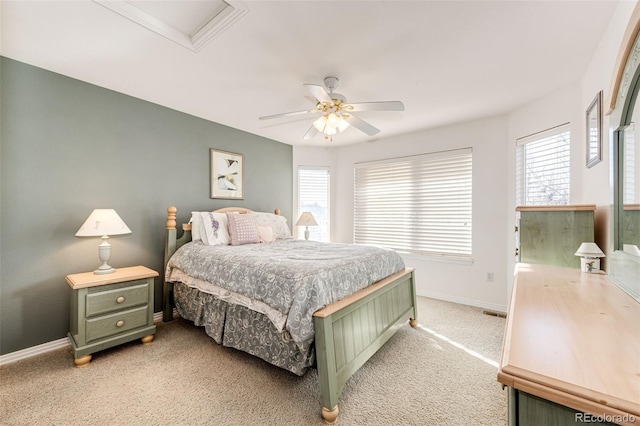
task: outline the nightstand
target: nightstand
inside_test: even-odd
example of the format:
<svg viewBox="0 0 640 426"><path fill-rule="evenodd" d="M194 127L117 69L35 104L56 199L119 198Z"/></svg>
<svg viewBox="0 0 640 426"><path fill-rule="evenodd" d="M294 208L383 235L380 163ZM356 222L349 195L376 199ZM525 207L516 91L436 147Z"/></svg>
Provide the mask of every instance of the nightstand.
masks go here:
<svg viewBox="0 0 640 426"><path fill-rule="evenodd" d="M140 338L143 344L149 343L153 340L156 329L153 319L154 309L154 277L159 276L158 272L142 266L117 269L113 274L98 275L91 272L67 275L65 280L73 290L71 296L71 316L69 338L72 347L76 365L81 368L89 364L92 353Z"/></svg>

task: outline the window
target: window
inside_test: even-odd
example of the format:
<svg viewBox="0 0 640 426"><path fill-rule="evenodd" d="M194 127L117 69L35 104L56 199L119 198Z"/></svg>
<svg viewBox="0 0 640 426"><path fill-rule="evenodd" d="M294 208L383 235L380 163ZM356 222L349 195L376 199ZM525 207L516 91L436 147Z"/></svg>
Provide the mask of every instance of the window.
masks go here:
<svg viewBox="0 0 640 426"><path fill-rule="evenodd" d="M470 257L472 237L472 149L468 148L460 150L441 152L382 161L357 164L355 168L354 197L354 242L361 244L376 244L404 252L452 256Z"/></svg>
<svg viewBox="0 0 640 426"><path fill-rule="evenodd" d="M311 212L317 222L318 226L309 227L310 235L309 240L330 242L330 209L329 201L330 175L328 167L300 167L298 171L298 213L296 221L304 211ZM300 227L297 234L299 239L304 239L304 228Z"/></svg>
<svg viewBox="0 0 640 426"><path fill-rule="evenodd" d="M532 206L539 205L568 205L570 198L570 138L569 123L517 140L517 204Z"/></svg>

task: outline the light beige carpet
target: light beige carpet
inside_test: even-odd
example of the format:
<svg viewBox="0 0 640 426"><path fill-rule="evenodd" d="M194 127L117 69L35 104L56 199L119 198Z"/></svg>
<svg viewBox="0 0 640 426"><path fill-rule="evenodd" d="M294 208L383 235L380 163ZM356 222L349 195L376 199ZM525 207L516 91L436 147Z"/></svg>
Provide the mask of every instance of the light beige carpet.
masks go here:
<svg viewBox="0 0 640 426"><path fill-rule="evenodd" d="M159 323L155 340L149 346L134 342L97 353L87 368L74 368L72 354L63 349L0 367L0 425L322 425L316 370L311 370L301 378L244 353L219 346L199 328L179 318L170 323ZM348 381L340 399L338 425L506 425L506 391L502 390L496 378L505 319L484 315L481 309L419 297L420 329L405 326Z"/></svg>

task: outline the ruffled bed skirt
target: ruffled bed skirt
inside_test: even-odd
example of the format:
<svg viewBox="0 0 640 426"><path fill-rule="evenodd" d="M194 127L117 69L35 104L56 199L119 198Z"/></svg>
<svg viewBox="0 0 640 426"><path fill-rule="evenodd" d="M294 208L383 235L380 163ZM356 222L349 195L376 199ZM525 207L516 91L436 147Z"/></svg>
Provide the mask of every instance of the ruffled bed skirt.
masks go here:
<svg viewBox="0 0 640 426"><path fill-rule="evenodd" d="M266 316L243 306L230 303L221 300L210 294L177 282L173 286L174 301L177 311L184 318L193 322L197 326L204 326L206 334L213 338L217 343L227 347L238 349L260 358L276 366L292 372L297 375L301 376L311 367L315 364L315 349L313 344L306 354L295 344L288 333L278 331Z"/></svg>

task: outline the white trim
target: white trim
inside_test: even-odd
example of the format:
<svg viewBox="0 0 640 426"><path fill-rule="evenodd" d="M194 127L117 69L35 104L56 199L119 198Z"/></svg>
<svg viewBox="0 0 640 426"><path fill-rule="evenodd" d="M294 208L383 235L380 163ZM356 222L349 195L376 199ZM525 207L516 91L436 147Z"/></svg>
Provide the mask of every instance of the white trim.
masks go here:
<svg viewBox="0 0 640 426"><path fill-rule="evenodd" d="M138 8L129 1L117 0L93 0L97 3L128 19L192 51L197 52L214 39L233 25L248 12L248 7L241 2L234 0L227 0L223 2L228 6L196 32L192 36L174 28L161 20Z"/></svg>
<svg viewBox="0 0 640 426"><path fill-rule="evenodd" d="M516 139L516 145L524 145L530 142L535 141L542 139L562 133L566 131L570 131L570 121L562 124L525 136Z"/></svg>
<svg viewBox="0 0 640 426"><path fill-rule="evenodd" d="M422 261L457 264L471 266L474 262L474 258L468 257L446 255L430 254L423 254L411 252L407 252L397 251L402 258L406 260L410 259Z"/></svg>
<svg viewBox="0 0 640 426"><path fill-rule="evenodd" d="M418 162L427 159L446 157L455 153L465 154L466 153L473 154L473 147L465 147L456 149L437 151L424 154L410 155L406 156L389 158L380 160L368 161L364 162L354 163L354 168L365 168L370 166L381 165L399 162Z"/></svg>
<svg viewBox="0 0 640 426"><path fill-rule="evenodd" d="M65 337L57 340L13 352L0 356L0 366L42 354L52 351L67 347L69 347L69 343L68 338Z"/></svg>
<svg viewBox="0 0 640 426"><path fill-rule="evenodd" d="M53 341L20 350L3 355L0 355L0 366L22 360L63 348L70 347L70 346L67 336ZM156 312L153 317L154 323L161 322L163 318L163 312ZM172 311L175 318L178 314L176 308Z"/></svg>
<svg viewBox="0 0 640 426"><path fill-rule="evenodd" d="M484 302L471 299L464 298L452 296L446 294L438 293L427 291L417 291L417 296L421 296L460 304L481 308L493 311L500 313L507 313L507 306Z"/></svg>

